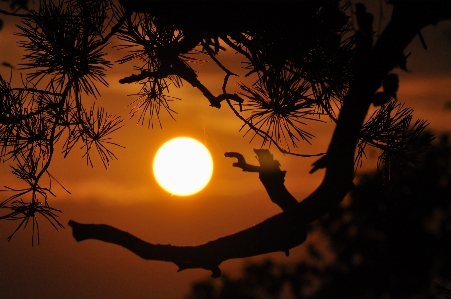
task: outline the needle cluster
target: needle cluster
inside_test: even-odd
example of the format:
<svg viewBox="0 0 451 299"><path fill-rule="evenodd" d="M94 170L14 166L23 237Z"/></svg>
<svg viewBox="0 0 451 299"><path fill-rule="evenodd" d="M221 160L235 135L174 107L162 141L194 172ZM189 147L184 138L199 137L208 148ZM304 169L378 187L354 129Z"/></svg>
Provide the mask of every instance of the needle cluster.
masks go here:
<svg viewBox="0 0 451 299"><path fill-rule="evenodd" d="M121 119L94 105L87 105L99 96L98 84L108 86L104 72L113 65L106 59L105 47L113 34L124 20L119 18L125 13L111 1L96 0L90 1L67 0L58 2L48 1L40 1L37 9L22 8L25 14L12 13L21 19L17 34L21 39L18 45L23 48L25 52L21 66L22 78L22 86L14 87L0 75L0 158L3 163L9 163L13 173L22 183L23 187L4 186L3 192L13 193L0 203L0 219L13 220L20 220L18 227L9 238L21 227L26 227L29 222L33 223L33 243L35 231L39 242L38 214L42 216L57 229L63 226L57 220L58 210L49 205L49 196L56 196L52 191L52 181L58 182L49 171L59 140L62 153L66 156L76 147L81 148L88 164L92 166L92 149L96 150L104 166L108 167L111 160L116 158L109 146L119 146L112 141L110 135L121 127Z"/></svg>

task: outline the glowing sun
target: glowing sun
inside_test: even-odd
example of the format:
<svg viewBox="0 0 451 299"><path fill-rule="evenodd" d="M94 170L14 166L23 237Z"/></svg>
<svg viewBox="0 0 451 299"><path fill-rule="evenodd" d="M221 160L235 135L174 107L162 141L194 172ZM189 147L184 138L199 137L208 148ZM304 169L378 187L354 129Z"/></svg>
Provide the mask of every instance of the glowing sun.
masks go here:
<svg viewBox="0 0 451 299"><path fill-rule="evenodd" d="M202 190L208 183L212 175L213 169L213 162L209 151L202 143L194 139L186 137L180 137L169 140L158 149L153 161L153 173L159 185L168 192L174 195L183 196L188 196L196 193Z"/></svg>

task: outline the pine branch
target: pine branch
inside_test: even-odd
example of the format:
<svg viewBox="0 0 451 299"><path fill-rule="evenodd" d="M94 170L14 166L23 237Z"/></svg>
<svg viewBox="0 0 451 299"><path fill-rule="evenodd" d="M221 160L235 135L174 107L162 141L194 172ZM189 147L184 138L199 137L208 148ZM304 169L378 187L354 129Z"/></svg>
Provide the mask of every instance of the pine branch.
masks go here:
<svg viewBox="0 0 451 299"><path fill-rule="evenodd" d="M354 156L362 125L374 94L381 85L384 78L398 63L406 47L424 26L436 23L444 17L451 17L450 5L437 1L428 2L428 6L439 8L435 14L427 14L422 2L392 1L394 6L392 19L372 49L364 56L355 73L355 79L349 88L337 121L337 125L327 151L326 174L322 183L313 193L293 208L276 215L254 226L231 235L197 246L177 246L148 243L128 233L106 225L82 224L70 221L74 236L77 241L93 239L120 245L145 259L174 262L182 270L190 268L204 268L212 271L214 278L220 275L219 265L223 261L234 258L240 258L281 251L288 253L288 250L302 243L306 237L306 225L323 216L336 206L353 187L354 165ZM237 167L247 168L244 158L238 154L229 154L230 157L238 158ZM280 187L284 184L279 181L273 182Z"/></svg>
<svg viewBox="0 0 451 299"><path fill-rule="evenodd" d="M119 83L126 84L138 82L143 80L147 78L158 79L163 79L171 75L176 75L183 79L202 92L202 94L209 100L211 107L221 108L221 102L225 100L232 100L240 103L244 102L242 98L236 94L231 94L225 93L215 96L210 92L208 88L203 85L198 79L196 73L192 69L185 65L183 61L177 59L170 64L161 66L157 71L147 71L143 70L140 74L134 74L119 80Z"/></svg>
<svg viewBox="0 0 451 299"><path fill-rule="evenodd" d="M257 225L234 234L197 246L180 246L155 244L144 241L128 233L107 225L89 224L81 224L71 220L68 225L72 227L74 237L78 242L89 239L93 239L115 244L124 247L144 259L172 262L178 266L180 271L192 268L202 268L212 271L212 277L219 277L221 273L219 267L222 262L234 258L243 258L273 252L284 252L288 255L290 249L299 245L306 239L306 227L301 218L294 214L284 212L272 217Z"/></svg>

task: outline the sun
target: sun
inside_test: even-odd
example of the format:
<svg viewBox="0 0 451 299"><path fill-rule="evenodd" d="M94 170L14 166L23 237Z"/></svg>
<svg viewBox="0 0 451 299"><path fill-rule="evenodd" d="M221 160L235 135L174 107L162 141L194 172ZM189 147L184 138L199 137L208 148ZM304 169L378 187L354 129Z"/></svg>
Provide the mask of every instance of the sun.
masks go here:
<svg viewBox="0 0 451 299"><path fill-rule="evenodd" d="M182 196L187 196L192 195L202 190L209 183L213 170L213 163L211 155L207 148L200 142L192 138L186 137L178 137L165 142L158 150L153 161L153 173L158 184L165 190L173 195Z"/></svg>

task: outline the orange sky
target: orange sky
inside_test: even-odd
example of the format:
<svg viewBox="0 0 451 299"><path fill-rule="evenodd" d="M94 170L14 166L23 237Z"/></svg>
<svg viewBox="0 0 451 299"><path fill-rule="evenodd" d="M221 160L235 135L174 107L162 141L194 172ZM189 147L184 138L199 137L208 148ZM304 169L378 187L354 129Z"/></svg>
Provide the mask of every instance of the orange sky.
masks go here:
<svg viewBox="0 0 451 299"><path fill-rule="evenodd" d="M108 73L109 89L104 89L98 103L112 113L123 115L125 127L113 135L116 141L127 148L113 150L119 159L106 171L97 159L95 168L88 167L80 151L73 151L65 161L58 155L49 171L73 194L66 194L63 189L55 186L54 190L58 197L50 200L54 207L64 210L59 220L65 225L69 219L81 222L110 224L149 241L162 244L195 245L247 228L279 212L279 208L271 203L255 173L245 173L231 166L233 160L222 157L225 151L240 151L251 163L256 162L252 149L260 146L259 141L249 144L249 138L238 132L241 124L225 106L221 109L211 108L199 92L187 85L174 94L185 99L170 106L179 113L174 121L164 114L162 118L163 128L150 129L135 125L136 119L129 120L127 114L129 109L125 107L133 98L126 95L138 92L137 86L117 84L118 79L130 74L130 69L124 73L124 67L116 67ZM57 233L45 220L41 219L41 245L31 248L31 230L20 231L9 244L5 238L15 229L15 222L0 222L0 298L179 298L187 293L191 281L209 276L205 270L189 270L178 273L175 265L161 262L145 261L119 247L96 241L75 242L68 228ZM433 130L447 131L451 122L450 111L443 108L451 99L451 22L422 30L429 50L423 50L417 38L405 53L413 51L408 61L409 73L397 72L400 76L399 100L414 108L416 117L428 119ZM158 187L150 172L152 158L159 146L169 139L177 136L190 136L204 142L211 152L215 165L212 181L202 192L187 198L173 197ZM313 158L300 158L282 155L274 148L273 153L287 172L286 185L299 201L316 187L324 175L321 171L308 175ZM11 34L15 30L12 19L5 18L5 27L0 33L0 59L16 65L21 62ZM315 125L313 132L316 136L315 146L300 144L300 151L307 153L326 151L331 125ZM212 62L207 62L199 68L207 86L221 86L222 75ZM16 186L18 182L11 177L8 164L0 165L0 185ZM239 260L222 263L221 268L224 272L236 269L246 261ZM9 70L1 66L0 73L4 78L9 78ZM293 257L302 254L303 246L292 250ZM270 256L289 262L281 253ZM374 163L366 163L367 167L372 168ZM117 59L113 51L110 59ZM1 201L7 194L0 194Z"/></svg>

